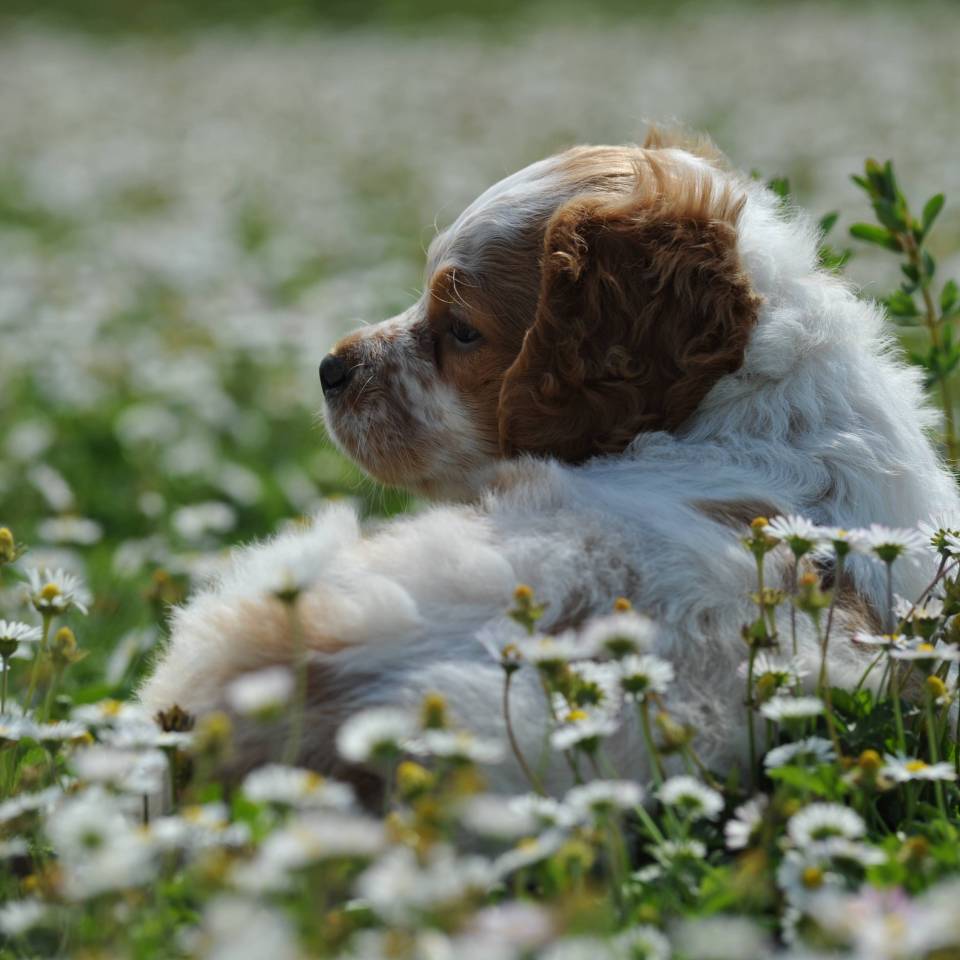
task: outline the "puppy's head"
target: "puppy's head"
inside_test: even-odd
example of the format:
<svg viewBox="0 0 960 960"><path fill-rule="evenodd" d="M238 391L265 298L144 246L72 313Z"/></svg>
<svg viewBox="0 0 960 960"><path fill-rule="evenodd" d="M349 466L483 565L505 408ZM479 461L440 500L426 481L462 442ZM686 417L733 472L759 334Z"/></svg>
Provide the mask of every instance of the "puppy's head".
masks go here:
<svg viewBox="0 0 960 960"><path fill-rule="evenodd" d="M740 265L736 247L736 223L743 203L720 170L702 157L649 142L643 147L580 147L528 167L486 191L430 246L424 295L401 315L351 334L339 342L320 365L328 428L342 449L378 480L433 496L466 496L481 489L498 459L526 451L576 463L596 454L621 452L640 431L676 429L689 419L717 379L739 368L759 304Z"/></svg>

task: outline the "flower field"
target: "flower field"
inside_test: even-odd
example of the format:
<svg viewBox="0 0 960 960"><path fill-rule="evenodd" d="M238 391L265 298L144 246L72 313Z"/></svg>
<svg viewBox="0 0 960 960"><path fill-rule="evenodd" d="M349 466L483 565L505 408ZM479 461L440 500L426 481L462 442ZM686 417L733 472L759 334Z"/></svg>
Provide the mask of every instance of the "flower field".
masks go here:
<svg viewBox="0 0 960 960"><path fill-rule="evenodd" d="M534 16L500 33L481 23L407 29L215 29L168 36L96 36L22 23L0 33L0 790L0 958L47 956L517 960L812 957L945 958L960 955L956 671L960 653L960 534L951 529L834 531L794 518L766 518L742 534L758 563L774 549L798 560L794 596L758 588L756 621L744 626L744 720L755 718L752 772L708 771L698 762L695 732L677 725L661 705L674 672L648 649L656 626L626 604L576 635L541 637L535 596L518 584L515 642L495 648L507 689L516 670L538 672L554 718L549 746L567 757L578 783L565 796L544 797L531 767L529 795L499 798L484 791L482 765L515 761L510 743L481 741L457 725L440 697L409 714L360 714L341 730L337 747L346 758L377 765L389 784L382 808L365 808L349 787L277 761L228 787L217 774L232 745L227 717L143 716L133 692L163 640L166 611L223 565L230 547L297 522L334 498L353 498L371 518L417 507L403 492L379 489L339 456L322 434L317 363L350 326L387 317L413 300L428 239L494 179L571 142L640 139L644 121L677 119L711 133L737 166L759 170L819 215L840 211L827 239L835 252L854 251L845 271L887 304L933 389L955 382L949 344L928 352L931 330L953 329L960 297L946 278L960 274L960 132L954 119L960 72L953 8L924 2L912 8L814 5L694 8L622 22ZM934 551L941 572L922 597L891 598L886 635L832 636L832 597L801 575L804 555L823 550L839 565L852 549L888 567ZM875 652L870 676L857 691L837 690L790 658L790 636L776 634L775 610L789 606L817 623L823 645L855 642ZM235 713L268 719L296 704L296 677L281 669L238 680L228 694ZM654 764L650 783L624 782L605 757L604 739L623 724L638 724ZM900 211L893 171L867 166L862 191L849 182L868 156L893 157L911 208ZM891 199L896 216L848 235ZM884 245L912 234L901 246L907 283Z"/></svg>

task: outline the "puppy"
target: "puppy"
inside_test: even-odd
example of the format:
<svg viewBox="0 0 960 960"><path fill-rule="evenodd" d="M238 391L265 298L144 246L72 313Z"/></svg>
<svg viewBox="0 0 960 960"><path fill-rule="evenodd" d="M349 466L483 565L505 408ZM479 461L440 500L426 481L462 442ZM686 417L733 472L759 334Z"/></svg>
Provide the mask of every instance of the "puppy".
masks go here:
<svg viewBox="0 0 960 960"><path fill-rule="evenodd" d="M319 366L329 432L343 452L381 482L404 487L441 503L363 531L352 509L332 505L306 529L236 553L233 570L174 614L171 642L140 694L147 706L203 712L223 706L225 685L245 672L293 660L296 648L287 607L275 595L284 578L298 584L298 633L310 654L307 715L299 763L358 780L366 772L346 767L335 751L335 731L352 712L373 705L416 705L429 690L442 692L459 722L484 736L503 737L502 670L477 637L508 636L507 610L517 584L529 584L546 609L539 627L548 633L578 627L625 598L659 624L653 650L673 663L676 678L665 700L673 716L697 729L696 747L706 763L720 770L744 757L746 740L741 626L753 618L754 561L738 541L753 516L798 513L824 525L907 525L958 506L955 488L926 436L933 421L915 372L899 361L878 309L817 264L817 230L760 184L729 170L711 147L653 133L642 147L578 147L527 167L484 192L429 248L424 295L401 315L343 338ZM854 629L875 629L885 593L878 564L852 557L839 597L831 656L831 679L841 684L859 677L862 661L847 638ZM540 755L548 714L533 670L521 670L513 691L514 727L527 756ZM644 779L650 762L627 723L607 748L620 773ZM276 733L242 726L236 762L243 769L278 754ZM896 564L896 589L909 597L931 578L926 564ZM494 790L524 789L520 769L508 759L488 772ZM779 551L768 557L767 583L785 585L789 566ZM820 656L812 631L801 623L800 650L812 668ZM551 790L567 785L567 765L554 761L543 774Z"/></svg>

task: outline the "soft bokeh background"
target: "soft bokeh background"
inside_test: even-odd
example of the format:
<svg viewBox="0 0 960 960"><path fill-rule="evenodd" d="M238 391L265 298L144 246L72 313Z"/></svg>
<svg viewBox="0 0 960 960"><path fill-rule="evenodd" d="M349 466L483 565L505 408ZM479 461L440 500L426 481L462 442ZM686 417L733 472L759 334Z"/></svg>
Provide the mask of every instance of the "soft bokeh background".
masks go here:
<svg viewBox="0 0 960 960"><path fill-rule="evenodd" d="M329 495L356 497L369 513L401 509L403 497L367 486L328 446L315 416L321 401L316 366L336 336L355 323L380 319L411 301L421 281L422 254L433 233L488 184L519 167L574 142L639 140L647 120L676 121L709 132L740 168L790 176L797 199L816 214L840 209L839 235L869 212L849 179L867 155L895 159L906 191L917 205L939 189L949 196L935 248L947 273L960 265L960 163L958 16L955 6L934 3L638 4L613 0L583 8L509 3L339 2L91 2L5 0L0 27L0 520L32 545L32 561L76 568L91 581L99 599L79 638L94 654L76 670L82 699L128 691L158 635L164 609L218 562L224 547L311 512ZM848 271L877 295L896 284L896 265L864 250ZM0 594L0 617L23 613L10 584Z"/></svg>

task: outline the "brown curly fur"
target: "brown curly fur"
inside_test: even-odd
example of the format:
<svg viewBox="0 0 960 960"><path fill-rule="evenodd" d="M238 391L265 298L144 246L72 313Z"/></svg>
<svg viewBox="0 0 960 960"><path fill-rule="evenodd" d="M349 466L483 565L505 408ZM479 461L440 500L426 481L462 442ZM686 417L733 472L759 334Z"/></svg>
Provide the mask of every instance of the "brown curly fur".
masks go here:
<svg viewBox="0 0 960 960"><path fill-rule="evenodd" d="M744 202L694 169L660 162L651 150L637 166L637 187L629 196L591 195L576 197L555 212L546 228L537 312L517 358L506 374L500 393L498 416L501 451L506 455L523 451L550 454L575 463L597 453L621 452L640 431L678 428L692 414L717 380L739 368L760 307L737 258L735 227Z"/></svg>

